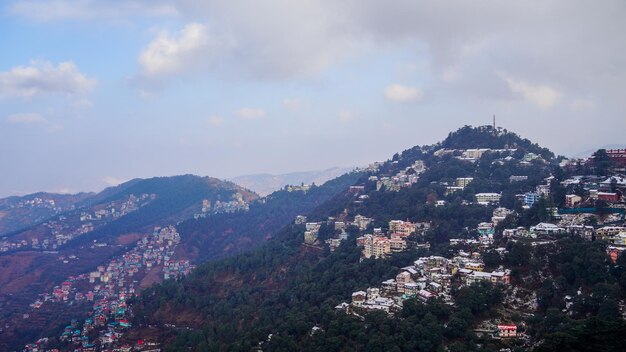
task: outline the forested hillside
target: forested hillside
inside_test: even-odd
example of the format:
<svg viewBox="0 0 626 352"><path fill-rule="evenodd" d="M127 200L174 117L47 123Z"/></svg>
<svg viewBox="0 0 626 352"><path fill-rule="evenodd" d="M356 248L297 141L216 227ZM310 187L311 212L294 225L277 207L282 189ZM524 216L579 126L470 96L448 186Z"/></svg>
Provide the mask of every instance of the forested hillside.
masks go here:
<svg viewBox="0 0 626 352"><path fill-rule="evenodd" d="M434 146L416 146L386 160L315 187L291 187L251 203L247 212L224 213L183 221L176 226L182 238L178 253L184 253L200 265L190 273L152 286L127 302L132 315L132 327L107 326L98 330L102 348L122 346L146 349L146 342L168 351L360 351L497 351L620 350L626 292L626 260L612 249L618 238L600 235L624 223L619 200L610 208L563 210L566 195L574 190L585 197L594 192L569 185L579 168L561 167L552 152L512 133L487 126L473 128L465 126ZM615 168L610 163L600 170L608 174ZM597 170L593 163L585 167Z"/></svg>
<svg viewBox="0 0 626 352"><path fill-rule="evenodd" d="M542 351L558 350L558 346L568 346L568 350L620 349L617 337L626 325L617 314L625 296L623 264L610 265L604 244L565 235L544 245L537 246L501 238L505 225L528 226L553 218L546 210L559 202L558 183L549 184L552 174L563 176L550 151L507 131L495 132L489 128L464 128L452 133L441 144L413 148L398 154L361 179L362 192L346 191L307 214L309 221L321 221L320 240L332 238L331 221L364 216L374 219L364 232L384 228L393 219L426 222L432 226L413 240L430 243L430 248L411 249L384 259L362 259L362 249L357 246L358 229L348 228L349 237L333 253L326 247L303 245L304 225L290 225L279 232L262 248L240 256L204 264L189 276L177 281L169 281L147 290L135 304L137 328L129 333L128 338L154 337L169 346L168 350L192 349L202 351L230 350L249 351L257 348L266 351L320 350L337 351L365 350L372 351L433 351L446 348L452 351L497 350L504 347L525 351L530 346ZM478 238L477 226L490 220L496 205L474 204L475 194L482 192L501 193L500 206L518 214L503 221L494 237L504 254L489 250L482 255L487 268L511 268L511 287L481 284L453 288L451 294L455 303L451 305L437 299L423 302L414 297L406 300L400 313L392 318L380 311L348 315L333 308L358 290L364 290L394 276L399 270L421 256L434 255L450 256L457 251L448 240ZM502 340L473 332L484 321L508 321L521 327L530 339ZM375 182L413 165L420 159L427 168L412 185L389 192ZM518 195L546 184L556 192L528 208ZM458 151L469 148L506 148L510 150L487 153L469 163ZM525 294L536 295L537 307L534 315L515 306ZM463 190L447 193L456 178L474 178ZM577 293L580 298L562 314L563 297ZM209 228L208 223L195 223Z"/></svg>

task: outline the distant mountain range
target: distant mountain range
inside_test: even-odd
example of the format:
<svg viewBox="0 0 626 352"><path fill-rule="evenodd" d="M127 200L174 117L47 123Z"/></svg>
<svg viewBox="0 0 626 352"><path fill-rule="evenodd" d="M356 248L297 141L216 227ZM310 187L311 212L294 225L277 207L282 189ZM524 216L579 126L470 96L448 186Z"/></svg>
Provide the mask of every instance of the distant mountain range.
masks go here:
<svg viewBox="0 0 626 352"><path fill-rule="evenodd" d="M270 194L275 191L281 189L286 185L292 185L309 184L314 183L318 185L322 184L327 181L355 169L351 167L335 167L323 170L296 172L281 174L268 174L264 173L260 174L242 175L228 180L247 188L263 196Z"/></svg>

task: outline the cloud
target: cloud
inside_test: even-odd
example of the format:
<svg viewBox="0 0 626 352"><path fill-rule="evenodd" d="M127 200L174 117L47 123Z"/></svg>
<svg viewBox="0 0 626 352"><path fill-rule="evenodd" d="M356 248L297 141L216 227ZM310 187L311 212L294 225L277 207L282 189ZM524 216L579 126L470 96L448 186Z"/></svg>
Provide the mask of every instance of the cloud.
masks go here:
<svg viewBox="0 0 626 352"><path fill-rule="evenodd" d="M283 106L286 110L293 111L299 110L302 106L303 102L301 98L285 98L283 101Z"/></svg>
<svg viewBox="0 0 626 352"><path fill-rule="evenodd" d="M220 116L214 115L215 116L210 116L208 119L208 123L214 126L221 126L224 122L224 118Z"/></svg>
<svg viewBox="0 0 626 352"><path fill-rule="evenodd" d="M227 34L220 34L211 30L209 26L199 23L191 23L184 26L180 31L173 33L167 30L163 30L143 49L138 58L141 71L140 75L134 79L142 85L152 84L156 81L179 74L196 73L204 73L209 69L216 59L222 56L236 45Z"/></svg>
<svg viewBox="0 0 626 352"><path fill-rule="evenodd" d="M0 96L5 97L18 97L28 99L36 96L54 94L64 94L70 96L83 94L93 89L97 83L96 79L89 78L79 71L75 64L70 61L60 63L56 66L50 62L44 61L33 61L27 66L17 66L8 71L0 72Z"/></svg>
<svg viewBox="0 0 626 352"><path fill-rule="evenodd" d="M338 120L342 123L346 124L351 122L357 119L358 115L355 111L349 110L341 110L338 114Z"/></svg>
<svg viewBox="0 0 626 352"><path fill-rule="evenodd" d="M509 76L503 74L502 77L507 83L512 92L522 95L526 100L540 108L545 109L555 106L560 100L563 94L548 85L534 85L522 80L515 79Z"/></svg>
<svg viewBox="0 0 626 352"><path fill-rule="evenodd" d="M171 35L168 31L163 31L143 50L138 59L144 73L148 75L157 75L168 74L179 71L187 61L203 47L207 44L208 40L207 28L203 25L198 23L193 23L185 26L180 32L175 35Z"/></svg>
<svg viewBox="0 0 626 352"><path fill-rule="evenodd" d="M422 91L417 88L398 84L393 84L385 88L384 94L387 99L394 102L406 103L418 101L422 99L423 95Z"/></svg>
<svg viewBox="0 0 626 352"><path fill-rule="evenodd" d="M41 115L37 113L20 113L14 114L8 116L5 121L10 124L38 125L47 124L48 120Z"/></svg>
<svg viewBox="0 0 626 352"><path fill-rule="evenodd" d="M175 7L158 0L145 1L129 0L122 1L78 0L21 0L12 4L8 9L11 14L32 20L39 21L75 20L91 20L104 18L116 20L127 17L134 16L173 16L177 15L177 11Z"/></svg>
<svg viewBox="0 0 626 352"><path fill-rule="evenodd" d="M236 114L241 118L247 120L252 120L261 118L267 115L264 109L260 108L249 108L245 107L238 110L237 110Z"/></svg>

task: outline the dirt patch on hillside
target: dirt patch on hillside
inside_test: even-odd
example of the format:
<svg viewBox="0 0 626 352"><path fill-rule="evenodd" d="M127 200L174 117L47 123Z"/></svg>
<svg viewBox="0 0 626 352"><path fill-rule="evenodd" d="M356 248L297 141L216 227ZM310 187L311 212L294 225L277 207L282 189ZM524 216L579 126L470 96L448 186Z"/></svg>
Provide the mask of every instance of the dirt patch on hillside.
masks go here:
<svg viewBox="0 0 626 352"><path fill-rule="evenodd" d="M161 282L163 273L160 267L152 267L146 274L139 284L142 289L144 289L150 286L155 283Z"/></svg>
<svg viewBox="0 0 626 352"><path fill-rule="evenodd" d="M117 238L116 243L116 244L125 245L134 244L144 236L144 234L138 233L129 233L127 234L121 235Z"/></svg>

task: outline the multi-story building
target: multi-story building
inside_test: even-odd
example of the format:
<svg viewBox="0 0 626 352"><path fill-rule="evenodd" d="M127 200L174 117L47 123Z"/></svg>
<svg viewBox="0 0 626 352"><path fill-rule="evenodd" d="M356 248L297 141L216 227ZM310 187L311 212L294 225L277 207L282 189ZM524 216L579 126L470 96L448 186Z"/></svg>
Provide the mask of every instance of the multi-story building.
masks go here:
<svg viewBox="0 0 626 352"><path fill-rule="evenodd" d="M608 149L610 150L606 150L607 157L608 156L611 160L611 161L620 166L626 168L626 149Z"/></svg>
<svg viewBox="0 0 626 352"><path fill-rule="evenodd" d="M402 252L406 250L407 248L407 244L405 240L403 238L395 236L392 236L389 240L389 244L391 252Z"/></svg>
<svg viewBox="0 0 626 352"><path fill-rule="evenodd" d="M356 215L353 222L353 225L357 226L360 230L365 230L369 224L374 220L361 215Z"/></svg>
<svg viewBox="0 0 626 352"><path fill-rule="evenodd" d="M516 182L526 181L528 178L528 176L519 176L513 175L509 177L509 180L511 183Z"/></svg>
<svg viewBox="0 0 626 352"><path fill-rule="evenodd" d="M405 284L409 283L413 281L409 272L405 271L399 273L396 277L397 288L396 289L398 293L405 293Z"/></svg>
<svg viewBox="0 0 626 352"><path fill-rule="evenodd" d="M538 193L534 192L529 192L524 194L524 204L527 206L532 207L541 197L542 196Z"/></svg>
<svg viewBox="0 0 626 352"><path fill-rule="evenodd" d="M596 237L599 239L608 239L613 237L621 232L625 232L626 231L626 227L618 226L606 226L596 230Z"/></svg>
<svg viewBox="0 0 626 352"><path fill-rule="evenodd" d="M476 194L475 195L475 199L478 204L481 204L486 205L492 203L497 203L500 201L501 195L500 193L478 193Z"/></svg>
<svg viewBox="0 0 626 352"><path fill-rule="evenodd" d="M597 198L598 200L602 200L608 202L618 202L620 197L619 196L617 193L613 192L598 192L597 194Z"/></svg>
<svg viewBox="0 0 626 352"><path fill-rule="evenodd" d="M415 232L416 228L416 224L407 221L397 220L391 220L389 223L389 233L398 235L404 237L406 237Z"/></svg>
<svg viewBox="0 0 626 352"><path fill-rule="evenodd" d="M578 204L582 201L582 197L579 196L574 194L570 194L565 196L565 206L571 208L575 207Z"/></svg>
<svg viewBox="0 0 626 352"><path fill-rule="evenodd" d="M369 258L373 257L376 259L383 258L391 253L391 248L390 241L387 237L383 236L371 235L364 235L364 245L363 254L365 258Z"/></svg>
<svg viewBox="0 0 626 352"><path fill-rule="evenodd" d="M470 183L474 180L473 179L472 177L462 177L460 178L456 178L455 182L455 186L464 188Z"/></svg>

